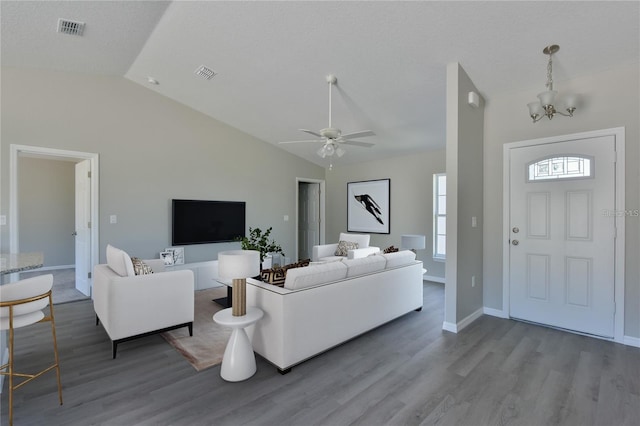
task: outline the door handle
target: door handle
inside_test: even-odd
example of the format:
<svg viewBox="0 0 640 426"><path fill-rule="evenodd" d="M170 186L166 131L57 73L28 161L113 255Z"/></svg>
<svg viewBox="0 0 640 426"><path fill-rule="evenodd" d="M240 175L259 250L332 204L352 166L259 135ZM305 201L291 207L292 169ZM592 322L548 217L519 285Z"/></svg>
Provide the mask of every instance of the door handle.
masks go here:
<svg viewBox="0 0 640 426"><path fill-rule="evenodd" d="M516 246L520 243L519 242L517 239L513 239L515 240L512 240L512 244L515 246Z"/></svg>
<svg viewBox="0 0 640 426"><path fill-rule="evenodd" d="M514 227L512 230L513 233L517 233L519 232L519 228L518 227Z"/></svg>
<svg viewBox="0 0 640 426"><path fill-rule="evenodd" d="M75 230L72 234L72 236L77 236L77 232Z"/></svg>

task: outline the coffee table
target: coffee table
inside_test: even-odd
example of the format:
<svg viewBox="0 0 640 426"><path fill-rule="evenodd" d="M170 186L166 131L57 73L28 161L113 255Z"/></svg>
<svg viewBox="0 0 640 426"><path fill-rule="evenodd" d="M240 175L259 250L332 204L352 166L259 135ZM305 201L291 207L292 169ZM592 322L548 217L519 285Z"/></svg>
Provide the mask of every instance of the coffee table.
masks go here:
<svg viewBox="0 0 640 426"><path fill-rule="evenodd" d="M232 297L233 293L232 286L232 282L230 281L226 281L218 279L216 279L217 282L227 287L227 293L226 297L219 298L215 299L212 299L213 302L217 303L226 308L230 308L232 306L232 302L233 298Z"/></svg>

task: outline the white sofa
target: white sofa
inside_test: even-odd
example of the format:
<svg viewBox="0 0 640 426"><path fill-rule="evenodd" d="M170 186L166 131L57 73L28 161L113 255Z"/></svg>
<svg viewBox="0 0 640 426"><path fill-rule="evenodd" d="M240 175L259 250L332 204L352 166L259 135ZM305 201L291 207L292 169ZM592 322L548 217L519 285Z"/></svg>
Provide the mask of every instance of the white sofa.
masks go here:
<svg viewBox="0 0 640 426"><path fill-rule="evenodd" d="M247 305L258 307L264 311L263 318L247 329L254 351L275 365L282 374L286 373L295 365L387 322L415 310L421 310L423 303L423 263L415 260L415 254L409 250L395 253L374 255L363 258L338 261L288 270L283 288L247 278Z"/></svg>
<svg viewBox="0 0 640 426"><path fill-rule="evenodd" d="M107 263L94 266L94 279L92 296L96 315L96 326L101 322L112 343L112 356L116 359L117 345L135 338L183 327L188 327L190 335L193 335L194 306L194 276L192 270L180 270L165 272L164 260L160 259L144 260L151 268L154 273L146 275L135 275L132 262L127 253L111 246L107 246Z"/></svg>
<svg viewBox="0 0 640 426"><path fill-rule="evenodd" d="M339 241L347 241L357 243L359 247L356 249L348 250L347 256L336 256L335 253L338 247L338 243L319 245L314 246L312 250L312 261L317 262L335 261L336 260L360 258L365 257L380 251L379 247L369 246L370 239L370 235L366 234L358 234L340 233Z"/></svg>

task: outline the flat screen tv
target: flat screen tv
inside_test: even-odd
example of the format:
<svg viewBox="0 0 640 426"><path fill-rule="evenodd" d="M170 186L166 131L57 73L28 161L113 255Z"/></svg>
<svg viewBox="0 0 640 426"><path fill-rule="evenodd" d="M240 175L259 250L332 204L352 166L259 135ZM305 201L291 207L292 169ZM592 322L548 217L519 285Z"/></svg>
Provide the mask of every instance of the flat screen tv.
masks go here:
<svg viewBox="0 0 640 426"><path fill-rule="evenodd" d="M224 201L188 200L172 199L172 245L185 245L213 243L234 241L239 237L245 237L245 202Z"/></svg>

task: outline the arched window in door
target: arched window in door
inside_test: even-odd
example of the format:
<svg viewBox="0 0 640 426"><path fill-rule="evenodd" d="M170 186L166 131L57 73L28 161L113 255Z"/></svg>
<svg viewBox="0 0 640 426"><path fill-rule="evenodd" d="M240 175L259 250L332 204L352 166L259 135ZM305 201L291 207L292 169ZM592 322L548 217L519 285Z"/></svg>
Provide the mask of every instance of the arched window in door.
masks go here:
<svg viewBox="0 0 640 426"><path fill-rule="evenodd" d="M595 167L594 158L589 156L573 155L567 154L565 155L555 156L543 158L527 164L526 175L526 182L534 182L554 180L564 180L593 178L595 175Z"/></svg>

